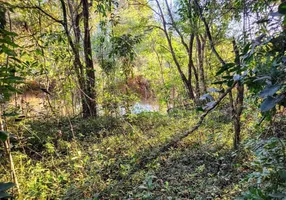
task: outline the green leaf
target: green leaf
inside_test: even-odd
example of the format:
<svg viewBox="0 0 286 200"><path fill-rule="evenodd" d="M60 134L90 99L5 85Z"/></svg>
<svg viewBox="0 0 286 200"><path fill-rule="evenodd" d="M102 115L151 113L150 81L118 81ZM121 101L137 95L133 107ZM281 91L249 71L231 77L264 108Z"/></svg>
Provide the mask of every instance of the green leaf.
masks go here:
<svg viewBox="0 0 286 200"><path fill-rule="evenodd" d="M199 111L203 112L205 110L200 106L198 107L196 107L196 111L198 111L199 113Z"/></svg>
<svg viewBox="0 0 286 200"><path fill-rule="evenodd" d="M274 108L277 103L278 103L286 97L284 95L280 95L278 96L274 98L275 97L268 96L262 103L260 108L261 110L261 112L265 112L270 110Z"/></svg>
<svg viewBox="0 0 286 200"><path fill-rule="evenodd" d="M219 81L211 83L214 84L218 85L223 84L229 82L226 80L224 81Z"/></svg>
<svg viewBox="0 0 286 200"><path fill-rule="evenodd" d="M7 85L6 88L11 92L22 93L22 91L17 89L17 88L10 86L12 85Z"/></svg>
<svg viewBox="0 0 286 200"><path fill-rule="evenodd" d="M16 36L18 35L14 32L10 32L6 30L2 29L1 28L0 33L3 33L3 35L9 36L13 36L11 37Z"/></svg>
<svg viewBox="0 0 286 200"><path fill-rule="evenodd" d="M0 54L3 52L8 55L11 56L16 56L16 53L12 50L6 46L5 45L1 45L0 48Z"/></svg>
<svg viewBox="0 0 286 200"><path fill-rule="evenodd" d="M9 76L11 77L7 77L3 79L0 80L4 80L17 81L21 81L25 80L21 77L15 76Z"/></svg>
<svg viewBox="0 0 286 200"><path fill-rule="evenodd" d="M11 195L5 192L0 192L0 199L4 198L8 198L13 197Z"/></svg>
<svg viewBox="0 0 286 200"><path fill-rule="evenodd" d="M230 81L228 80L233 80L233 76L222 76L222 78L227 80Z"/></svg>
<svg viewBox="0 0 286 200"><path fill-rule="evenodd" d="M38 49L35 50L35 52L38 56L39 55L43 56L42 50L38 48Z"/></svg>
<svg viewBox="0 0 286 200"><path fill-rule="evenodd" d="M252 81L254 82L262 80L271 80L271 77L269 76L264 76L262 77L256 78L256 79Z"/></svg>
<svg viewBox="0 0 286 200"><path fill-rule="evenodd" d="M13 187L14 185L15 187L15 184L11 182L7 183L2 183L4 182L0 183L0 192L7 190Z"/></svg>
<svg viewBox="0 0 286 200"><path fill-rule="evenodd" d="M214 98L209 94L207 93L203 95L198 99L202 100L206 100L209 99L210 101L214 101Z"/></svg>
<svg viewBox="0 0 286 200"><path fill-rule="evenodd" d="M235 66L235 64L233 63L228 63L224 65L220 68L220 69L216 74L217 77L219 75L231 68Z"/></svg>
<svg viewBox="0 0 286 200"><path fill-rule="evenodd" d="M227 82L227 86L231 87L233 85L234 81L232 80L231 80Z"/></svg>
<svg viewBox="0 0 286 200"><path fill-rule="evenodd" d="M2 117L12 117L20 115L19 114L15 112L9 112L11 113L6 113L2 114Z"/></svg>
<svg viewBox="0 0 286 200"><path fill-rule="evenodd" d="M283 170L278 172L281 179L285 181L286 181L286 170Z"/></svg>
<svg viewBox="0 0 286 200"><path fill-rule="evenodd" d="M12 41L9 37L4 37L6 38L0 39L0 43L4 43L9 45L13 47L20 47Z"/></svg>
<svg viewBox="0 0 286 200"><path fill-rule="evenodd" d="M2 142L6 141L9 135L9 133L5 131L0 131L0 140L4 141ZM0 183L0 191L2 191L1 187L3 183Z"/></svg>
<svg viewBox="0 0 286 200"><path fill-rule="evenodd" d="M268 196L275 198L279 198L280 199L286 197L286 193L274 193L276 194L271 194Z"/></svg>
<svg viewBox="0 0 286 200"><path fill-rule="evenodd" d="M278 8L278 12L285 15L286 13L286 3L281 3Z"/></svg>
<svg viewBox="0 0 286 200"><path fill-rule="evenodd" d="M250 49L251 43L249 43L244 47L243 52L244 55L248 53L249 49Z"/></svg>
<svg viewBox="0 0 286 200"><path fill-rule="evenodd" d="M16 61L16 62L20 63L22 62L18 59L14 57L12 57L10 58Z"/></svg>
<svg viewBox="0 0 286 200"><path fill-rule="evenodd" d="M267 86L264 90L260 92L259 96L262 98L264 98L268 96L273 96L281 87L281 85L270 85L272 86Z"/></svg>

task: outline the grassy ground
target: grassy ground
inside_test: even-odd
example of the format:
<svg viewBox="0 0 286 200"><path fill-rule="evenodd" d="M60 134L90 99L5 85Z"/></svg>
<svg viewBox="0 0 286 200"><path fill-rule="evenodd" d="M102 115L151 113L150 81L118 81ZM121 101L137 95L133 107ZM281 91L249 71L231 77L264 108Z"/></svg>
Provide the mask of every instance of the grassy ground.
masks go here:
<svg viewBox="0 0 286 200"><path fill-rule="evenodd" d="M138 166L140 159L152 156L156 149L165 144L173 137L190 128L196 123L198 114L196 112L182 116L175 115L171 116L163 115L156 113L145 113L119 118L103 117L85 120L75 118L71 119L28 121L24 121L15 126L10 126L10 131L16 134L18 139L14 141L12 149L21 190L21 194L17 199L232 199L238 196L246 187L242 180L252 171L243 164L248 157L231 150L232 129L228 118L219 112L211 114L204 125L193 135L185 139L144 166ZM0 181L9 181L8 163L1 159Z"/></svg>

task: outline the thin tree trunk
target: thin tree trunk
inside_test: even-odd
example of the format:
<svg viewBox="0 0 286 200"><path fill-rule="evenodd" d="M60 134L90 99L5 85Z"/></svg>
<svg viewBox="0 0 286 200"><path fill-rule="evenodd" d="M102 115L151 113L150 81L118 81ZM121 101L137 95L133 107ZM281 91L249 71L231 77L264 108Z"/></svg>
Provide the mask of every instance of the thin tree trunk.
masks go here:
<svg viewBox="0 0 286 200"><path fill-rule="evenodd" d="M200 95L199 80L198 74L196 69L194 65L193 58L193 50L195 34L191 34L190 37L188 52L188 83L191 88L192 86L192 70L193 70L195 78L196 93L195 98L195 102L199 97Z"/></svg>
<svg viewBox="0 0 286 200"><path fill-rule="evenodd" d="M61 2L63 14L63 20L61 23L63 26L65 31L71 48L75 58L74 61L74 68L77 75L78 83L79 83L81 100L83 116L84 118L94 116L96 116L96 107L94 85L95 87L95 75L93 67L91 48L90 34L89 29L89 6L87 0L82 1L83 10L84 28L84 47L85 67L85 71L83 65L80 59L79 44L80 46L80 35L81 33L79 24L81 15L78 11L73 9L73 1L69 0L68 4L70 11L72 22L72 26L74 33L75 41L73 41L68 27L67 12L66 6L64 0L60 0Z"/></svg>
<svg viewBox="0 0 286 200"><path fill-rule="evenodd" d="M185 87L186 92L189 98L194 100L195 99L195 95L194 94L192 85L190 83L183 72L180 64L178 60L175 52L173 46L171 39L168 33L167 27L167 23L165 19L163 11L159 2L159 0L156 0L156 3L159 9L161 20L162 18L163 28L164 29L162 29L166 37L170 50L173 60L175 64L180 75L182 81ZM186 44L182 40L182 42L186 48L187 48Z"/></svg>
<svg viewBox="0 0 286 200"><path fill-rule="evenodd" d="M197 45L198 61L200 77L201 85L203 93L205 93L207 92L206 87L204 71L204 60L205 44L205 38L201 37L201 40L199 35L197 35L196 39Z"/></svg>
<svg viewBox="0 0 286 200"><path fill-rule="evenodd" d="M239 148L240 140L241 140L240 136L241 128L241 115L243 110L244 94L244 87L243 83L240 82L242 81L239 81L236 87L237 91L236 101L234 103L235 108L234 125L235 132L234 141L234 148L237 149ZM238 66L241 66L239 52L236 42L233 39L233 47L235 55L235 61Z"/></svg>
<svg viewBox="0 0 286 200"><path fill-rule="evenodd" d="M87 103L89 107L89 113L83 113L84 117L96 116L97 115L96 106L96 102L95 97L96 99L96 94L94 89L95 85L95 74L93 65L92 54L92 53L89 24L89 9L88 0L82 0L83 8L84 31L84 52L86 72L86 92L89 98L87 98Z"/></svg>

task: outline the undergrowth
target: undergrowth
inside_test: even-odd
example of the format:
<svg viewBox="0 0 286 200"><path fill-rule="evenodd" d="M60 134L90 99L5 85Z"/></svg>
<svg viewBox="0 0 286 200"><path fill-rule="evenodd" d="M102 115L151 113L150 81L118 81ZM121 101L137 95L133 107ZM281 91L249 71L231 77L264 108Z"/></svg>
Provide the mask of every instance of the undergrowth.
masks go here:
<svg viewBox="0 0 286 200"><path fill-rule="evenodd" d="M109 117L100 117L96 119L63 118L56 120L23 121L17 124L10 120L14 124L9 131L15 134L12 140L13 146L12 150L21 191L17 199L232 199L236 198L249 199L258 199L261 192L266 198L283 194L283 180L278 178L276 173L284 175L285 165L284 159L285 147L276 152L279 162L273 160L265 162L262 160L274 149L266 149L267 145L278 145L283 142L283 138L278 140L268 136L263 139L263 150L252 145L257 143L247 139L247 144L243 145L241 151L237 152L231 149L232 125L227 123L228 119L219 112L212 113L196 133L184 139L166 152L162 152L159 157L143 166L136 166L143 157L151 156L154 150L167 143L175 136L187 130L197 122L199 113L195 111L186 116L173 115L169 116L156 113L144 113L117 118ZM1 159L1 182L9 181L8 163ZM272 171L280 181L277 187L272 186L271 177ZM265 180L268 185L263 185ZM272 140L277 142L272 144Z"/></svg>

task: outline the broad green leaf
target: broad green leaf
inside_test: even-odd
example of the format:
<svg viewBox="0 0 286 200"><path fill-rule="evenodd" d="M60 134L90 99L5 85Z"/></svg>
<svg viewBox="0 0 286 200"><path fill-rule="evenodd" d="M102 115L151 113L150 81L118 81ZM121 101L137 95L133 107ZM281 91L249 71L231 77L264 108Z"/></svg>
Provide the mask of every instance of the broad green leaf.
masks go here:
<svg viewBox="0 0 286 200"><path fill-rule="evenodd" d="M271 77L269 76L262 76L264 77L260 77L252 81L254 82L262 80L271 80Z"/></svg>
<svg viewBox="0 0 286 200"><path fill-rule="evenodd" d="M4 199L12 197L11 195L5 192L0 192L0 199L4 198L2 199L6 198Z"/></svg>
<svg viewBox="0 0 286 200"><path fill-rule="evenodd" d="M0 33L2 33L7 36L16 36L18 35L14 32L10 32L6 30L2 29L1 28Z"/></svg>
<svg viewBox="0 0 286 200"><path fill-rule="evenodd" d="M11 182L7 183L0 183L0 190L1 192L9 189L13 187L14 185L15 187L15 184ZM0 132L1 134L1 130Z"/></svg>
<svg viewBox="0 0 286 200"><path fill-rule="evenodd" d="M39 55L43 56L43 54L41 50L41 48L40 50L39 48L35 50L35 52L38 56Z"/></svg>
<svg viewBox="0 0 286 200"><path fill-rule="evenodd" d="M252 43L248 43L244 48L243 50L243 54L247 54L248 50L249 51L251 44Z"/></svg>
<svg viewBox="0 0 286 200"><path fill-rule="evenodd" d="M25 80L21 77L15 76L9 76L11 77L6 77L2 79L0 79L2 83L3 82L11 82L13 83Z"/></svg>
<svg viewBox="0 0 286 200"><path fill-rule="evenodd" d="M210 92L221 92L221 90L214 88L208 88L207 91Z"/></svg>
<svg viewBox="0 0 286 200"><path fill-rule="evenodd" d="M235 66L237 67L233 67L228 70L228 72L235 72L239 73L243 71L243 68L240 66Z"/></svg>
<svg viewBox="0 0 286 200"><path fill-rule="evenodd" d="M272 86L267 86L264 90L260 92L259 96L262 98L264 98L268 96L273 96L281 87L281 85L270 85Z"/></svg>
<svg viewBox="0 0 286 200"><path fill-rule="evenodd" d="M0 43L4 43L9 45L13 47L20 47L12 41L9 37L4 37L6 38L0 39Z"/></svg>
<svg viewBox="0 0 286 200"><path fill-rule="evenodd" d="M10 86L12 85L8 85L6 86L9 91L18 93L22 93L22 91L17 89L17 88Z"/></svg>
<svg viewBox="0 0 286 200"><path fill-rule="evenodd" d="M212 84L220 85L221 84L227 83L229 81L223 80L225 81L221 81L213 82Z"/></svg>
<svg viewBox="0 0 286 200"><path fill-rule="evenodd" d="M1 45L0 50L0 54L3 52L8 55L11 56L16 56L16 53L12 50L6 46L5 45Z"/></svg>
<svg viewBox="0 0 286 200"><path fill-rule="evenodd" d="M195 110L203 112L205 110L200 106L195 108L197 109Z"/></svg>
<svg viewBox="0 0 286 200"><path fill-rule="evenodd" d="M233 63L228 63L224 65L220 68L220 69L216 74L217 77L219 75L231 68L235 66L235 64Z"/></svg>
<svg viewBox="0 0 286 200"><path fill-rule="evenodd" d="M3 117L7 117L18 116L19 114L15 112L9 112L11 113L6 113L2 114Z"/></svg>
<svg viewBox="0 0 286 200"><path fill-rule="evenodd" d="M233 85L234 81L232 80L231 80L227 82L227 86L231 87Z"/></svg>
<svg viewBox="0 0 286 200"><path fill-rule="evenodd" d="M260 108L261 110L261 112L265 112L270 110L274 108L277 103L278 103L286 97L284 95L280 95L278 96L274 98L275 97L268 96L262 103Z"/></svg>
<svg viewBox="0 0 286 200"><path fill-rule="evenodd" d="M279 174L280 178L284 180L285 182L286 180L286 170L281 170L283 171L279 171Z"/></svg>
<svg viewBox="0 0 286 200"><path fill-rule="evenodd" d="M206 100L209 99L210 101L214 101L214 98L209 94L207 93L203 95L198 99L202 100Z"/></svg>
<svg viewBox="0 0 286 200"><path fill-rule="evenodd" d="M268 196L275 198L279 198L280 199L286 197L286 193L274 193L276 194L271 194Z"/></svg>
<svg viewBox="0 0 286 200"><path fill-rule="evenodd" d="M4 141L2 142L6 141L9 135L9 133L5 131L0 131L0 140ZM1 187L3 183L0 183L0 190L1 192Z"/></svg>

